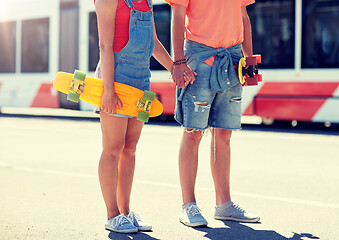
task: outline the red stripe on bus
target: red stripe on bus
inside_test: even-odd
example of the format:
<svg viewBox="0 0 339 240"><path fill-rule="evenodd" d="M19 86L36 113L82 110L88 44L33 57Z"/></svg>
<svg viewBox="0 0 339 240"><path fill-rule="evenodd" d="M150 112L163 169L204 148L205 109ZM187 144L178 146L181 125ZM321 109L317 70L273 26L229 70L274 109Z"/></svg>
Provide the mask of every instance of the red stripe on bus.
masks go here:
<svg viewBox="0 0 339 240"><path fill-rule="evenodd" d="M254 104L254 100L253 99L249 105L248 105L246 109L243 113L242 115L250 115L250 116L255 114Z"/></svg>
<svg viewBox="0 0 339 240"><path fill-rule="evenodd" d="M173 115L174 113L176 101L176 88L174 84L173 83L163 82L152 82L151 85L151 91L157 93L157 95L158 99L162 102L164 107L163 114L166 115Z"/></svg>
<svg viewBox="0 0 339 240"><path fill-rule="evenodd" d="M256 115L267 118L272 118L278 120L292 120L307 121L311 121L314 116L325 102L326 102L327 98L295 98L263 97L258 97L255 99L256 109Z"/></svg>
<svg viewBox="0 0 339 240"><path fill-rule="evenodd" d="M258 93L257 96L267 95L274 96L307 96L328 97L332 97L334 92L339 86L339 82L265 82L262 87Z"/></svg>
<svg viewBox="0 0 339 240"><path fill-rule="evenodd" d="M31 105L31 107L38 107L55 108L59 108L59 99L58 94L52 94L53 88L53 84L51 83L43 83L45 84L41 84L39 89Z"/></svg>

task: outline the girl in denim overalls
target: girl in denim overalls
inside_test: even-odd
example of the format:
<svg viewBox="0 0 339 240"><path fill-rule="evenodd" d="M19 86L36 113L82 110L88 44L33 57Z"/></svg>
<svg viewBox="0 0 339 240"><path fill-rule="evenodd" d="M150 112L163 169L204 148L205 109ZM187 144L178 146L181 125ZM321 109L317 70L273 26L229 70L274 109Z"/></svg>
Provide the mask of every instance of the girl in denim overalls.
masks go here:
<svg viewBox="0 0 339 240"><path fill-rule="evenodd" d="M122 104L114 91L114 82L120 82L144 90L150 90L150 57L153 55L167 70L171 71L173 62L164 48L157 38L155 32L151 0L95 0L95 6L98 22L100 54L100 61L95 75L103 79L104 90L100 112L100 118L103 140L103 149L99 165L99 176L102 193L107 209L107 221L105 225L107 230L125 233L137 232L139 230L149 230L153 227L140 219L141 218L129 209L129 203L135 165L135 152L144 122L115 113L116 106L122 109ZM116 52L116 48L120 40L117 36L124 38L124 30L128 36L127 43Z"/></svg>

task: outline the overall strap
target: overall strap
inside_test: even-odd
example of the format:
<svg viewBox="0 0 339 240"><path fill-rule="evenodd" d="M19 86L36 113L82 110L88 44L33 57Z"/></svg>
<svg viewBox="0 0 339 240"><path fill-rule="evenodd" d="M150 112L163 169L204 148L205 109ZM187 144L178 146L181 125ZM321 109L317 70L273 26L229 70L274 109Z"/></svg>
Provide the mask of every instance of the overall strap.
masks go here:
<svg viewBox="0 0 339 240"><path fill-rule="evenodd" d="M130 8L134 8L134 5L132 1L130 0L124 0L128 7Z"/></svg>
<svg viewBox="0 0 339 240"><path fill-rule="evenodd" d="M148 6L151 8L149 9L153 9L153 6L151 0L147 0Z"/></svg>

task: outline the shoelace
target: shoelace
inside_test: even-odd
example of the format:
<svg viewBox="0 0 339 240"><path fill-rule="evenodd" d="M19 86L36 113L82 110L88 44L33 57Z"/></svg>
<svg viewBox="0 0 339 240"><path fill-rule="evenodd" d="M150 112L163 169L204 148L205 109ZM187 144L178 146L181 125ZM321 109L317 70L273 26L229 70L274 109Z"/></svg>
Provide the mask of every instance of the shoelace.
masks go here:
<svg viewBox="0 0 339 240"><path fill-rule="evenodd" d="M191 214L192 214L192 216L200 215L201 213L200 214L200 209L195 205L191 205L188 209L187 211Z"/></svg>
<svg viewBox="0 0 339 240"><path fill-rule="evenodd" d="M130 219L133 223L133 221L134 219L138 221L141 221L141 219L139 215L133 212L131 212L129 213Z"/></svg>
<svg viewBox="0 0 339 240"><path fill-rule="evenodd" d="M239 204L233 204L232 207L237 210L238 210L243 213L245 212L245 208L244 210Z"/></svg>
<svg viewBox="0 0 339 240"><path fill-rule="evenodd" d="M121 225L121 226L125 223L129 223L129 220L123 215L119 215L117 219L117 225Z"/></svg>

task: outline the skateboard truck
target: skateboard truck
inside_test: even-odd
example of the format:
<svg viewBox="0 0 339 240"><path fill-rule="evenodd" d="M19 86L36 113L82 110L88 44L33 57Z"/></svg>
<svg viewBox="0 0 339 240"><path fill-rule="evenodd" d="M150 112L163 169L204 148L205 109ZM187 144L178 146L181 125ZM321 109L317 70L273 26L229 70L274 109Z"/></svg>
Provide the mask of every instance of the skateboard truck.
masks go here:
<svg viewBox="0 0 339 240"><path fill-rule="evenodd" d="M83 93L84 88L85 84L84 81L81 81L76 79L72 79L71 83L70 84L70 90L71 90L80 94L81 93Z"/></svg>
<svg viewBox="0 0 339 240"><path fill-rule="evenodd" d="M152 104L152 101L151 101L144 99L139 99L138 101L137 108L138 110L146 112L149 112Z"/></svg>
<svg viewBox="0 0 339 240"><path fill-rule="evenodd" d="M67 97L67 100L72 101L77 103L79 102L80 94L83 93L84 87L85 87L85 83L86 73L75 70L74 74L69 87L70 90Z"/></svg>
<svg viewBox="0 0 339 240"><path fill-rule="evenodd" d="M137 120L139 120L143 122L148 122L150 114L149 113L156 94L152 92L146 90L144 93L143 98L139 99L137 103L136 107L139 111L138 113Z"/></svg>
<svg viewBox="0 0 339 240"><path fill-rule="evenodd" d="M239 80L242 85L249 86L254 85L258 85L258 82L262 81L262 76L263 75L259 74L258 63L261 63L261 56L259 55L254 55L253 57L241 58L238 65L238 72Z"/></svg>

